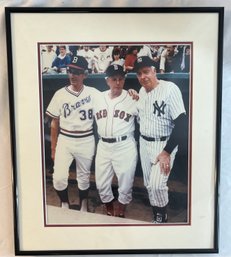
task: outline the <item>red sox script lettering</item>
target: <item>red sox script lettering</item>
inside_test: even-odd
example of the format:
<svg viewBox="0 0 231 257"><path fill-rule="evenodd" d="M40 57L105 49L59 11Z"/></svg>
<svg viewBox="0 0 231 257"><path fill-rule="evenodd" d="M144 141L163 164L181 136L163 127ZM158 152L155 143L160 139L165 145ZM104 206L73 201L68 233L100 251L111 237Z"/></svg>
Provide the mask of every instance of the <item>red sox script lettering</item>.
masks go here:
<svg viewBox="0 0 231 257"><path fill-rule="evenodd" d="M124 120L128 122L129 122L129 121L132 116L131 114L124 112L126 111L115 110L114 113L113 117L115 118L119 118ZM108 117L107 116L107 111L108 110L104 109L96 113L96 116L97 120L104 118Z"/></svg>

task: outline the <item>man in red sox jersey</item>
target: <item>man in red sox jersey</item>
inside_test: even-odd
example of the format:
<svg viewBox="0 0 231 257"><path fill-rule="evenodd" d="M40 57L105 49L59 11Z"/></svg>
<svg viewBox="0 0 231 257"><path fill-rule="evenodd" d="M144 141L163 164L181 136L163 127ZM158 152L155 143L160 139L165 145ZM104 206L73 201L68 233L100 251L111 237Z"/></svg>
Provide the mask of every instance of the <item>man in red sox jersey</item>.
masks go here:
<svg viewBox="0 0 231 257"><path fill-rule="evenodd" d="M87 76L88 63L84 57L80 56L73 56L71 63L67 68L70 84L62 88L55 93L45 113L52 118L51 125L51 156L54 161L53 185L61 201L61 206L64 208L69 208L68 189L68 181L69 169L72 162L74 159L76 162L76 170L80 202L80 211L87 211L87 200L90 183L90 169L95 151L95 140L93 132L93 101L98 98L99 91L92 87L84 86L83 81Z"/></svg>
<svg viewBox="0 0 231 257"><path fill-rule="evenodd" d="M96 160L96 184L101 200L106 205L107 215L113 216L125 217L125 206L130 203L132 199L132 190L138 154L137 151L137 145L133 135L134 134L135 126L134 121L137 114L136 101L132 99L128 92L122 89L125 82L125 74L122 66L115 64L109 66L106 71L106 81L110 89L102 93L101 99L94 105L94 113L99 135L99 142L97 147ZM116 206L115 204L111 184L115 173L118 180L118 201Z"/></svg>
<svg viewBox="0 0 231 257"><path fill-rule="evenodd" d="M168 190L167 182L169 177L170 171L173 166L174 159L178 149L179 142L186 120L185 109L181 93L179 89L174 83L157 79L156 72L153 60L146 56L141 56L136 61L134 65L134 70L136 71L139 82L142 86L139 93L140 98L139 99L138 105L140 124L140 154L144 180L144 184L148 192L150 203L153 209L154 223L167 223L167 218Z"/></svg>

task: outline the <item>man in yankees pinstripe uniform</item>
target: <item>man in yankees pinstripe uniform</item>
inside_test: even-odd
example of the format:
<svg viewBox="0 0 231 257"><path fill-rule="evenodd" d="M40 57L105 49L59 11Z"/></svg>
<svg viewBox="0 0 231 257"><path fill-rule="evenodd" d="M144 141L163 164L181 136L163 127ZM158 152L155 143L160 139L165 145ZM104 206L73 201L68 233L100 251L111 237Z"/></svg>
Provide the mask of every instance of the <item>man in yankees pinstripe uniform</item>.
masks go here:
<svg viewBox="0 0 231 257"><path fill-rule="evenodd" d="M45 113L52 118L51 125L51 157L54 161L53 185L61 201L61 206L64 208L69 208L68 189L68 182L69 168L74 158L76 162L76 170L80 202L80 211L87 211L87 200L90 183L90 169L95 151L95 139L93 133L93 101L98 98L99 91L92 87L84 86L83 81L87 76L88 63L84 57L80 56L73 56L71 64L68 65L67 71L70 83L70 84L62 88L55 93Z"/></svg>
<svg viewBox="0 0 231 257"><path fill-rule="evenodd" d="M144 184L147 189L151 206L152 206L154 218L154 223L167 223L167 218L168 188L167 183L170 172L173 165L174 159L177 152L182 129L184 129L184 125L186 121L185 109L181 93L179 89L174 83L157 79L154 61L147 56L141 56L136 61L134 66L139 82L142 86L139 93L140 98L138 104L140 124L140 150L141 162L144 179Z"/></svg>

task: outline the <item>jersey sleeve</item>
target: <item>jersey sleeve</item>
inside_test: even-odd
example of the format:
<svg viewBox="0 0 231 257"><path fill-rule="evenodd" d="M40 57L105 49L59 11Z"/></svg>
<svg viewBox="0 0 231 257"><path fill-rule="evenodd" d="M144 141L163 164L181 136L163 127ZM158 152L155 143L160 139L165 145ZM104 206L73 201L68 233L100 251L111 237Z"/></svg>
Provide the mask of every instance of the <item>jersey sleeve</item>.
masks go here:
<svg viewBox="0 0 231 257"><path fill-rule="evenodd" d="M52 118L59 118L60 114L59 103L59 97L57 91L51 100L47 108L46 113L46 114Z"/></svg>
<svg viewBox="0 0 231 257"><path fill-rule="evenodd" d="M102 92L97 89L93 87L92 88L92 100L93 106L92 104L93 108L93 114L94 116L97 109L99 104L103 97L103 92Z"/></svg>
<svg viewBox="0 0 231 257"><path fill-rule="evenodd" d="M184 104L181 91L180 90L175 84L171 84L173 85L171 90L170 93L170 112L171 118L174 120L181 114L186 112L184 105Z"/></svg>

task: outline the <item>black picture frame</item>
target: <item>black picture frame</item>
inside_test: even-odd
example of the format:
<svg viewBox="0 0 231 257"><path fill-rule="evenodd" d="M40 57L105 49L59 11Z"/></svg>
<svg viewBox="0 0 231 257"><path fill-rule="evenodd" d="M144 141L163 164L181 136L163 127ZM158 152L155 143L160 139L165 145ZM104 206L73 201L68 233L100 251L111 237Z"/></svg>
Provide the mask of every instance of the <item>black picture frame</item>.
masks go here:
<svg viewBox="0 0 231 257"><path fill-rule="evenodd" d="M218 253L218 221L219 217L218 202L219 180L221 114L223 30L224 7L156 8L61 8L38 8L6 7L5 11L7 38L8 70L10 111L12 150L15 240L15 254L20 255L47 255L106 254L136 254L167 253ZM190 89L189 98L189 128L188 142L190 147L188 161L190 168L190 185L187 192L190 203L187 223L183 224L172 224L168 226L145 226L140 225L118 226L111 224L107 226L100 224L96 226L85 225L81 226L63 226L59 224L54 226L47 226L46 220L44 187L44 166L46 157L40 153L42 144L40 140L44 137L41 121L43 110L43 83L39 66L39 46L54 42L57 44L67 42L97 43L101 42L114 44L128 42L132 44L144 42L161 43L176 42L189 43L193 48L191 60L191 74L189 78ZM129 26L122 27L121 22L115 23L107 15L114 16L118 19L128 21L126 16L131 15L136 18L128 23L134 26L138 24L136 36L132 35L125 39L119 35L115 36L106 36L105 30L95 30L106 38L100 39L89 36L89 24L82 36L82 40L73 40L70 35L72 31L70 25L79 14L89 18L89 22L96 21L92 17L99 14L109 19L103 24L108 28L115 27L120 31L125 28L131 31ZM207 133L210 144L205 144L205 149L212 148L208 156L209 165L204 167L209 175L202 175L198 189L194 183L199 181L195 178L202 161L198 156L205 154L198 145L200 140ZM145 27L148 23L156 24L157 15L161 22L173 23L174 33L166 25L156 39L150 40L150 30ZM201 61L197 58L203 49L208 54L204 39L208 33L198 20L204 20L204 24L209 25L211 15L212 22L209 31L215 31L210 41L212 55L207 59L201 54ZM205 217L201 216L197 217L196 211L214 211L208 218L212 228L198 226ZM204 106L211 106L205 122L213 126L206 126L205 130L201 129L200 120L205 111ZM75 247L66 242L60 243L58 238L63 235L73 238L73 234L78 238L74 241ZM210 87L211 80L198 70L204 65L204 61L209 62L205 71L207 75L214 71L212 87ZM211 100L199 95L199 86L204 86L206 90L211 89ZM97 241L89 246L77 244L78 239L82 242L80 236L87 237L84 233L88 234L91 242ZM68 25L63 37L57 36L58 32L53 28L63 27L63 16ZM109 239L106 243L101 240L110 234L114 236L121 237L117 244L111 243L119 238ZM208 239L199 243L197 239L203 228ZM29 59L24 50L34 51L29 63L24 61ZM36 223L32 225L34 211L27 212L31 209L37 209L38 213L35 219ZM158 235L159 232L161 236L154 245L150 237ZM173 245L173 235L180 238L186 238L180 245L176 237ZM48 19L47 28L43 27L43 18ZM35 173L36 180L29 177L32 169ZM161 237L167 234L166 243L162 244ZM186 29L184 34L180 22L185 22ZM24 18L31 21L27 24L28 30L21 30L26 27ZM151 233L148 241L144 243L143 238L147 239L146 233ZM204 205L209 202L208 207L199 205L201 200ZM190 26L186 23L187 20L194 21ZM35 34L30 34L32 30L37 31L38 38ZM198 80L204 81L205 85L199 85ZM25 78L32 69L32 73L27 80ZM35 118L31 120L30 115L35 112ZM39 196L32 191L39 191ZM28 154L33 152L33 158ZM44 243L35 243L40 240ZM33 197L38 196L38 201ZM174 73L168 76L174 77ZM199 195L195 192L199 189ZM32 92L31 87L36 90ZM131 78L135 77L130 73ZM42 175L39 169L43 170ZM195 244L191 241L195 240Z"/></svg>

